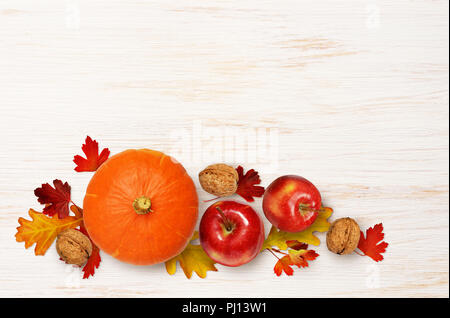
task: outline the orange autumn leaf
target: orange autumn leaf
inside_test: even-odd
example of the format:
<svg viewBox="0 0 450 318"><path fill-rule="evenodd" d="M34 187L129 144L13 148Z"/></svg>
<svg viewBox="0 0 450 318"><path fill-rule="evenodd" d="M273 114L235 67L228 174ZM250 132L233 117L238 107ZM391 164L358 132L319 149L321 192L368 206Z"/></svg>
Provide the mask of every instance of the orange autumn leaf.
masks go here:
<svg viewBox="0 0 450 318"><path fill-rule="evenodd" d="M84 217L83 216L83 209L74 204L70 206L70 210L74 213L75 217L80 218ZM84 223L82 223L81 226L84 226Z"/></svg>
<svg viewBox="0 0 450 318"><path fill-rule="evenodd" d="M360 230L360 238L358 246L358 249L362 251L365 255L370 257L377 262L381 261L385 258L380 254L385 252L387 247L388 247L388 243L384 242L380 242L384 239L383 226L381 222L380 224L376 224L373 228L371 227L366 230L366 237L364 237L364 233Z"/></svg>
<svg viewBox="0 0 450 318"><path fill-rule="evenodd" d="M279 276L281 275L283 271L287 274L285 275L292 276L293 274L293 270L291 266L293 263L289 255L287 255L278 260L274 268L274 271L277 276Z"/></svg>
<svg viewBox="0 0 450 318"><path fill-rule="evenodd" d="M300 268L308 267L309 266L308 262L316 259L319 255L313 250L303 250L305 249L299 250L292 249L287 253L282 253L286 255L281 258L278 258L278 260L274 267L274 271L277 276L280 276L284 270L286 275L291 276L293 275L293 270L291 266L296 266ZM273 250L272 252L278 250Z"/></svg>
<svg viewBox="0 0 450 318"><path fill-rule="evenodd" d="M316 259L319 255L313 250L289 250L289 255L292 261L293 265L295 265L300 268L308 267L308 261L311 261Z"/></svg>
<svg viewBox="0 0 450 318"><path fill-rule="evenodd" d="M198 231L195 232L188 245L182 253L175 257L165 262L167 272L171 275L175 274L176 270L176 265L177 261L178 261L186 276L189 280L191 277L193 272L196 272L200 278L205 278L207 271L217 271L215 264L216 262L211 259L206 253L200 245L195 245L191 243L198 238Z"/></svg>
<svg viewBox="0 0 450 318"><path fill-rule="evenodd" d="M77 165L74 171L80 172L84 172L95 171L109 158L110 152L108 148L103 149L99 155L99 146L97 141L92 139L88 135L85 142L82 146L82 150L87 158L84 158L79 155L74 156L73 162Z"/></svg>
<svg viewBox="0 0 450 318"><path fill-rule="evenodd" d="M28 248L36 243L35 250L35 255L44 255L48 249L52 244L60 232L66 229L79 227L78 226L82 223L83 219L79 217L72 216L68 216L63 219L61 219L56 215L52 218L45 215L30 208L29 215L32 219L31 221L20 217L18 221L20 225L17 229L17 232L15 236L17 242L25 242L25 248Z"/></svg>

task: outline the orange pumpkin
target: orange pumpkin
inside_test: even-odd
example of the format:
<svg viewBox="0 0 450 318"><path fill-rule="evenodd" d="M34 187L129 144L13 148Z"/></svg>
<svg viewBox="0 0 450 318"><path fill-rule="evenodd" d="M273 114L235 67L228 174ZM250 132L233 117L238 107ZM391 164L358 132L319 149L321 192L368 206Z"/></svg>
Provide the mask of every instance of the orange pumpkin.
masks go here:
<svg viewBox="0 0 450 318"><path fill-rule="evenodd" d="M181 253L192 236L198 215L198 199L194 183L181 164L176 162L170 157L161 152L145 149L140 150L127 150L108 159L96 172L89 183L84 200L84 222L87 230L94 243L103 251L124 262L139 265L149 265L163 262Z"/></svg>

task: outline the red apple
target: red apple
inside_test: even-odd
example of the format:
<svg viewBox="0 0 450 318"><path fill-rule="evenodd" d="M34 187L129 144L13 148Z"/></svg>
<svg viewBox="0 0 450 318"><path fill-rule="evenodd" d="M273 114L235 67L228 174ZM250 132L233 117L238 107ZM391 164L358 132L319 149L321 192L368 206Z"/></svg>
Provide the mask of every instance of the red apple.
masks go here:
<svg viewBox="0 0 450 318"><path fill-rule="evenodd" d="M211 205L205 212L200 222L199 233L200 242L203 248L210 258L223 265L230 266L239 266L248 263L258 255L265 239L263 222L260 217L250 206L232 201L220 201Z"/></svg>
<svg viewBox="0 0 450 318"><path fill-rule="evenodd" d="M278 178L272 182L266 190L263 199L263 210L268 220L276 227L281 230L288 232L297 232L302 231L311 226L318 216L318 212L321 207L321 195L315 186L309 181L302 177L294 175L287 175Z"/></svg>

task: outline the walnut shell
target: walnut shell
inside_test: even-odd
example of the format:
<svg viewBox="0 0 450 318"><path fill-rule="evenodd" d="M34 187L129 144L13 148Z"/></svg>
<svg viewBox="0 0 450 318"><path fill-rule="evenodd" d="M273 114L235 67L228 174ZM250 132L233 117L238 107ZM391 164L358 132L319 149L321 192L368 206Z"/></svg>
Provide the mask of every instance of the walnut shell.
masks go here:
<svg viewBox="0 0 450 318"><path fill-rule="evenodd" d="M337 254L343 255L352 253L358 245L360 237L360 229L356 221L348 217L335 220L331 225L327 233L327 246L330 251Z"/></svg>
<svg viewBox="0 0 450 318"><path fill-rule="evenodd" d="M235 193L237 189L237 185L239 177L237 171L232 167L228 165L224 164L214 164L209 166L199 173L199 180L202 187L205 191L212 194L220 197L225 196L229 196Z"/></svg>
<svg viewBox="0 0 450 318"><path fill-rule="evenodd" d="M59 255L67 264L83 265L88 259L92 253L92 244L89 238L81 232L74 229L67 229L58 234L56 244L56 248Z"/></svg>

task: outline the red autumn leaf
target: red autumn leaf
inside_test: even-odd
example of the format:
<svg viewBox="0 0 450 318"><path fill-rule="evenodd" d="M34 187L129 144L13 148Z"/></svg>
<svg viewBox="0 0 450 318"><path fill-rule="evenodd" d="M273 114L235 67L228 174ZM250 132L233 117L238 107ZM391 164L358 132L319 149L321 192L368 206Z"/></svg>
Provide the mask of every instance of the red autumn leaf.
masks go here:
<svg viewBox="0 0 450 318"><path fill-rule="evenodd" d="M84 272L83 279L86 279L95 274L95 269L98 268L101 261L101 259L98 246L97 248L94 244L92 253L82 270Z"/></svg>
<svg viewBox="0 0 450 318"><path fill-rule="evenodd" d="M291 276L293 275L293 270L290 266L294 264L293 263L289 255L287 255L278 260L274 268L274 271L277 276L280 276L284 270L285 274L286 272L286 275Z"/></svg>
<svg viewBox="0 0 450 318"><path fill-rule="evenodd" d="M301 242L300 242L297 240L289 240L285 242L289 249L290 248L296 250L306 250L308 248L308 244Z"/></svg>
<svg viewBox="0 0 450 318"><path fill-rule="evenodd" d="M69 204L71 201L71 189L70 185L66 182L64 183L60 180L56 179L53 181L54 187L47 183L42 185L41 187L34 190L34 194L38 197L38 202L47 206L43 209L43 213L47 215L52 216L57 213L59 218L62 219L69 215Z"/></svg>
<svg viewBox="0 0 450 318"><path fill-rule="evenodd" d="M358 247L365 255L370 257L377 262L384 259L381 253L385 253L387 246L388 248L388 243L384 242L379 242L384 239L383 227L382 223L375 225L372 229L372 227L366 230L366 237L364 237L364 234L361 230L360 234L360 238L359 242Z"/></svg>
<svg viewBox="0 0 450 318"><path fill-rule="evenodd" d="M108 148L103 149L99 156L99 146L97 141L91 139L88 135L85 142L82 146L82 150L86 156L86 159L79 155L74 156L73 162L77 165L75 171L79 172L90 171L95 171L109 158L110 152Z"/></svg>
<svg viewBox="0 0 450 318"><path fill-rule="evenodd" d="M84 224L83 223L80 227L80 232L81 232L87 236L88 236L91 241L93 248L92 253L82 270L84 272L83 279L86 279L95 274L95 269L99 267L101 261L100 252L99 248L92 241L89 236L89 235L84 226Z"/></svg>
<svg viewBox="0 0 450 318"><path fill-rule="evenodd" d="M238 173L239 178L238 183L238 187L236 193L249 202L253 202L255 197L259 197L263 196L265 189L261 186L256 185L261 183L260 177L257 172L253 169L250 170L244 175L243 167L239 166L236 170Z"/></svg>

